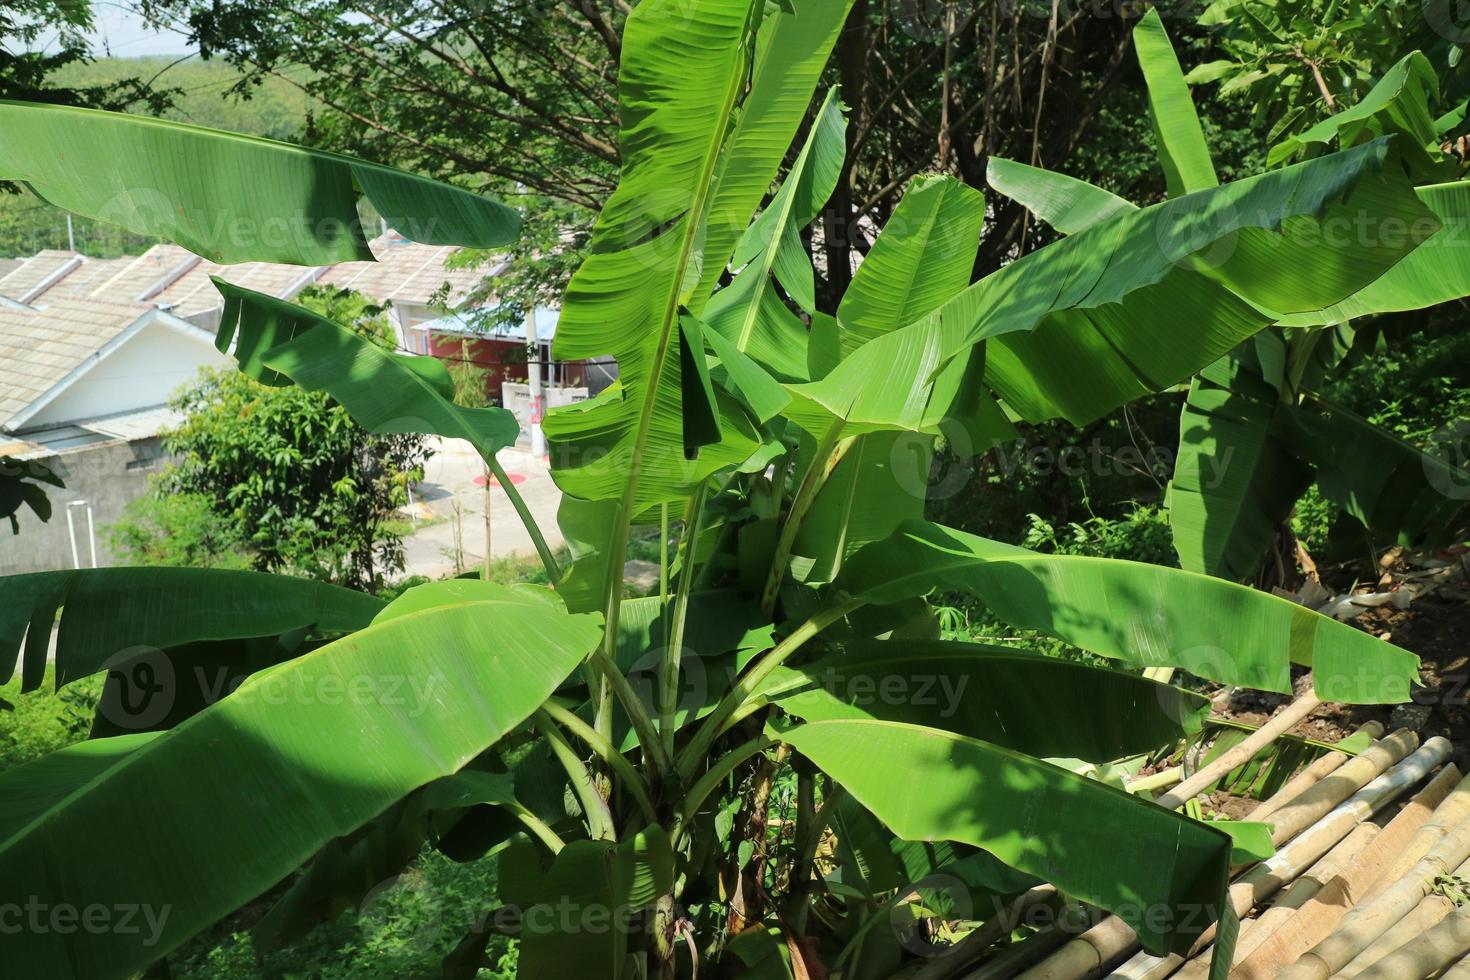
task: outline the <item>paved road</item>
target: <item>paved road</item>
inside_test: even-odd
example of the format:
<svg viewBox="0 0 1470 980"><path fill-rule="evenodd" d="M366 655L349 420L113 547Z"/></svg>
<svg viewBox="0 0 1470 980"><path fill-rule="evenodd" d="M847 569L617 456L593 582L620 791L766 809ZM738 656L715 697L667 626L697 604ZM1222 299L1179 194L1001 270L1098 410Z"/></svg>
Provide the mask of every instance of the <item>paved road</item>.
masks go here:
<svg viewBox="0 0 1470 980"><path fill-rule="evenodd" d="M485 537L484 522L485 490L474 481L485 473L478 455L466 441L447 439L432 439L436 454L427 462L424 483L415 489L415 498L443 519L424 527L405 540L406 563L405 574L438 577L454 573L456 506L457 502L465 568L474 568L483 560ZM498 457L538 522L553 549L563 543L554 518L562 496L551 479L546 461L535 458L524 446L503 450ZM535 555L535 548L503 490L492 486L490 497L491 521L491 553L494 558Z"/></svg>

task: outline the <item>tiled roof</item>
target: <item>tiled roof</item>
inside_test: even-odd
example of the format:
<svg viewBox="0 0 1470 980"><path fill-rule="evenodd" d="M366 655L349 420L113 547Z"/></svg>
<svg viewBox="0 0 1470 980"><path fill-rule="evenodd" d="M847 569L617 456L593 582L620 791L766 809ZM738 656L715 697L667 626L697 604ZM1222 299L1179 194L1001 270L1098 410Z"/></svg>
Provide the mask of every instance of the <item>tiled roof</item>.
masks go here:
<svg viewBox="0 0 1470 980"><path fill-rule="evenodd" d="M110 299L122 302L153 302L156 295L175 279L203 261L188 250L173 244L158 244L127 262L110 277L98 283L88 294L93 298Z"/></svg>
<svg viewBox="0 0 1470 980"><path fill-rule="evenodd" d="M37 303L63 298L82 298L88 296L135 261L134 256L110 259L97 259L83 256L81 265L71 271L31 303Z"/></svg>
<svg viewBox="0 0 1470 980"><path fill-rule="evenodd" d="M0 424L7 422L68 375L88 358L151 310L147 305L72 298L57 298L48 300L44 310L16 310L0 307Z"/></svg>
<svg viewBox="0 0 1470 980"><path fill-rule="evenodd" d="M344 263L330 268L317 280L324 284L350 288L375 300L427 304L448 284L447 306L454 307L481 281L489 270L445 269L445 261L459 249L451 247L439 247L409 242L390 234L374 240L370 245L378 261Z"/></svg>
<svg viewBox="0 0 1470 980"><path fill-rule="evenodd" d="M222 303L220 295L210 280L212 276L218 276L237 285L282 298L288 298L316 272L310 267L255 262L229 266L222 266L202 260L184 275L150 301L184 317L220 307Z"/></svg>
<svg viewBox="0 0 1470 980"><path fill-rule="evenodd" d="M377 262L353 262L318 268L259 262L222 266L201 258L176 245L160 244L131 259L97 260L62 251L45 251L19 264L0 279L0 295L21 299L71 262L75 267L29 301L33 306L54 297L86 297L121 302L147 302L186 317L218 308L222 303L209 278L217 275L244 287L287 299L310 282L350 288L378 301L425 305L445 294L448 307L457 307L491 270L447 269L443 266L456 248L412 243L389 232L370 243Z"/></svg>
<svg viewBox="0 0 1470 980"><path fill-rule="evenodd" d="M27 260L0 279L0 294L19 301L27 301L28 295L68 265L80 265L78 253L61 250L43 250Z"/></svg>

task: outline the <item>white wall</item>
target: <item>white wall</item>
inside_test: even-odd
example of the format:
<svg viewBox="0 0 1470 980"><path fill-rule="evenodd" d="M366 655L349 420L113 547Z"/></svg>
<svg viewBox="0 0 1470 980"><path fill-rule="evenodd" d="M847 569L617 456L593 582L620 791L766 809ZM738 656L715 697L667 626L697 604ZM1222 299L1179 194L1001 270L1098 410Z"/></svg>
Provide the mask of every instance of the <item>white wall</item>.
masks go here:
<svg viewBox="0 0 1470 980"><path fill-rule="evenodd" d="M183 333L155 319L104 357L23 425L27 430L164 404L179 387L195 378L201 366L230 367L234 362L205 339Z"/></svg>

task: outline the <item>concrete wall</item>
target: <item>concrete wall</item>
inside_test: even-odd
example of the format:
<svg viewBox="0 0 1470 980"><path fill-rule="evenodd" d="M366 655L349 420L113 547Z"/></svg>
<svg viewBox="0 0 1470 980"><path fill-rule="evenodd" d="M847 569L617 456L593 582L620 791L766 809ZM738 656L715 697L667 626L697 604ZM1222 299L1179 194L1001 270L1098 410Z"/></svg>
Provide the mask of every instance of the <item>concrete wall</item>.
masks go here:
<svg viewBox="0 0 1470 980"><path fill-rule="evenodd" d="M9 521L0 521L0 575L74 568L67 516L68 502L79 501L85 504L71 507L77 553L82 567L91 567L87 516L89 504L96 538L98 564L104 566L113 562L106 545L105 526L120 519L128 503L146 493L148 477L162 469L166 460L157 437L127 442L122 440L83 447L46 460L67 484L65 489L45 487L54 509L49 523L42 523L25 505L16 513L21 533L12 536Z"/></svg>

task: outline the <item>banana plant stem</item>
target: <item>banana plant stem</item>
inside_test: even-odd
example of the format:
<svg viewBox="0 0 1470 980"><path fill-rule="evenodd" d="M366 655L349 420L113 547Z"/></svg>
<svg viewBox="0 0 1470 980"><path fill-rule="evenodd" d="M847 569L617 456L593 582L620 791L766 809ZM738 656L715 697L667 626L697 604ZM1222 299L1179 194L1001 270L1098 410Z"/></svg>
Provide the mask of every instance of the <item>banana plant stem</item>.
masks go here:
<svg viewBox="0 0 1470 980"><path fill-rule="evenodd" d="M604 690L610 690L624 708L648 760L659 774L669 774L671 762L659 738L655 724L646 707L615 662L604 649L598 649L592 654L591 663L603 676ZM607 741L611 741L610 734L599 727L595 730ZM611 717L599 708L599 717Z"/></svg>
<svg viewBox="0 0 1470 980"><path fill-rule="evenodd" d="M701 482L689 502L684 518L679 549L682 561L672 615L672 625L666 634L659 678L659 732L665 753L671 756L674 748L682 652L689 600L695 578L695 554L708 484L707 480ZM668 615L666 602L662 611Z"/></svg>
<svg viewBox="0 0 1470 980"><path fill-rule="evenodd" d="M542 710L576 737L583 741L621 780L625 788L632 796L649 823L658 822L657 813L651 799L647 785L627 759L617 751L615 746L596 732L594 728L573 712L554 700L549 700L542 705Z"/></svg>
<svg viewBox="0 0 1470 980"><path fill-rule="evenodd" d="M533 715L536 727L546 739L568 775L587 818L589 833L593 838L603 840L616 840L616 834L614 822L606 801L599 792L592 774L577 755L549 712L542 708Z"/></svg>
<svg viewBox="0 0 1470 980"><path fill-rule="evenodd" d="M782 526L771 565L761 598L761 610L768 617L772 614L796 536L818 492L842 458L842 452L835 452L845 424L841 419L836 419L818 441L811 461L793 498L790 510Z"/></svg>
<svg viewBox="0 0 1470 980"><path fill-rule="evenodd" d="M547 847L552 854L557 854L565 845L561 838L556 834L554 830L523 806L513 807L513 813L522 824Z"/></svg>
<svg viewBox="0 0 1470 980"><path fill-rule="evenodd" d="M681 776L687 779L738 710L757 690L766 677L812 638L828 626L840 620L863 604L861 600L848 598L813 616L755 662L720 701L678 757L675 768Z"/></svg>
<svg viewBox="0 0 1470 980"><path fill-rule="evenodd" d="M762 735L741 744L719 758L691 788L685 795L683 804L675 820L671 837L677 851L682 833L711 793L743 762L759 753L779 744L779 740Z"/></svg>

